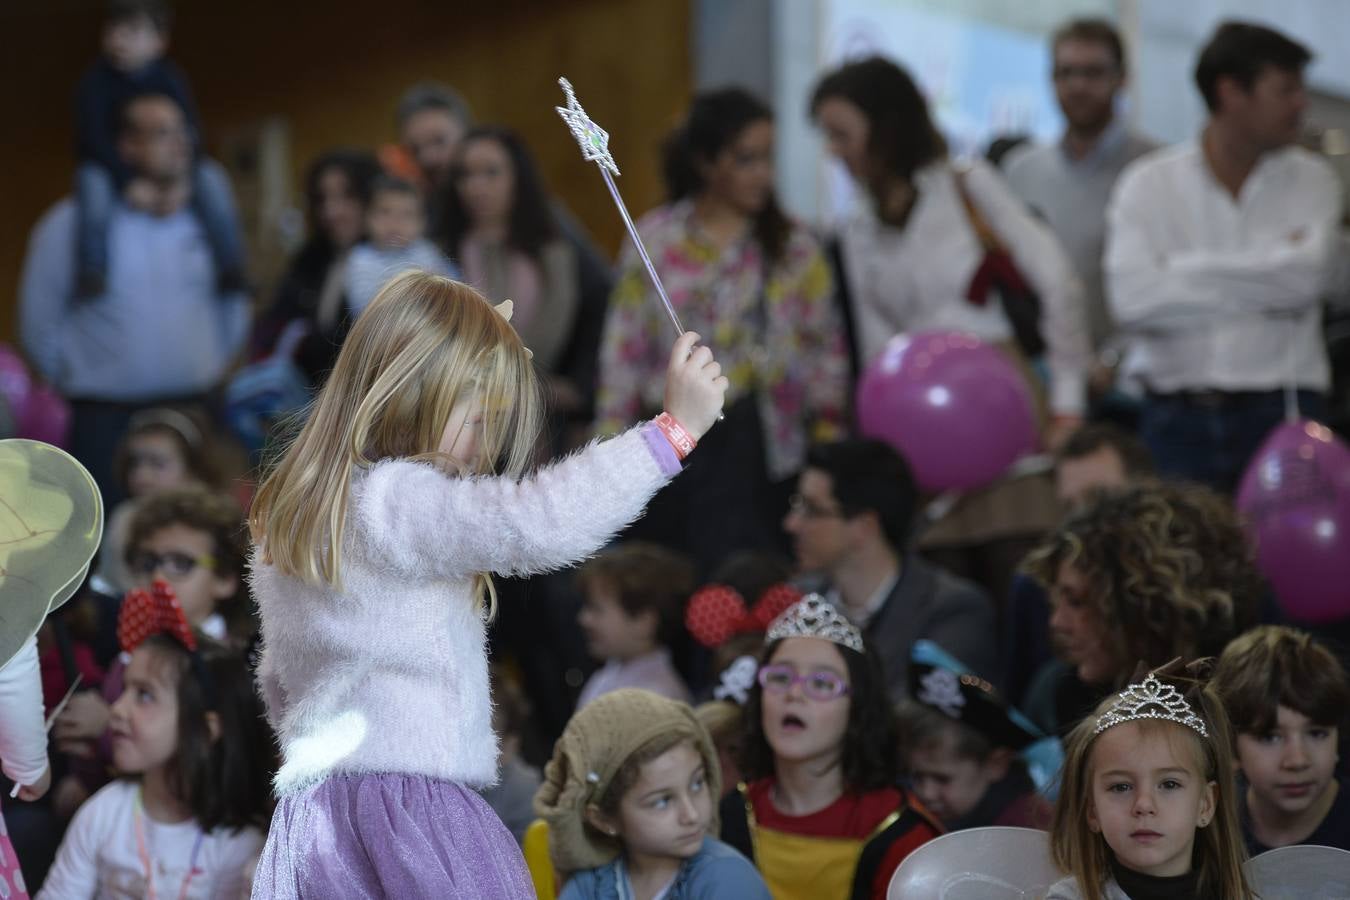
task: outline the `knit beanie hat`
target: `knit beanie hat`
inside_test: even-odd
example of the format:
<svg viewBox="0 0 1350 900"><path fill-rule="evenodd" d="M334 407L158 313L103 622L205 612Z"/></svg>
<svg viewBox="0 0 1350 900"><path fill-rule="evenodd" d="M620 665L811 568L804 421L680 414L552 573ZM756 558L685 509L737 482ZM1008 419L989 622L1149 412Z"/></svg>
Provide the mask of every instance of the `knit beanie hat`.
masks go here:
<svg viewBox="0 0 1350 900"><path fill-rule="evenodd" d="M596 868L611 862L622 852L619 839L605 835L585 822L586 805L600 802L627 759L657 737L674 735L691 740L704 759L713 812L710 833L718 831L717 808L722 789L718 755L709 735L689 706L643 689L621 689L601 695L572 716L544 772L543 781L534 798L534 811L548 823L551 858L560 873Z"/></svg>

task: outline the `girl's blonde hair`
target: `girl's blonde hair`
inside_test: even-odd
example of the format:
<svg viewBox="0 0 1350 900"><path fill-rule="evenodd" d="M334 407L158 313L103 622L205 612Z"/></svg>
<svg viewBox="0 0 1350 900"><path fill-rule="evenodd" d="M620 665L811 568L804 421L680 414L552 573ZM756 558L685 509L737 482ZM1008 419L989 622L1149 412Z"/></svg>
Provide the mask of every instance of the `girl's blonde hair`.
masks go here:
<svg viewBox="0 0 1350 900"><path fill-rule="evenodd" d="M356 320L305 422L259 487L249 518L250 532L264 559L282 573L311 584L341 585L341 549L352 471L384 459L445 460L438 450L453 408L462 401L479 399L484 412L477 460L465 461L473 474L499 473L519 477L531 463L542 420L540 392L529 353L504 316L470 286L438 275L413 270L391 280ZM492 607L496 595L486 572L479 579Z"/></svg>
<svg viewBox="0 0 1350 900"><path fill-rule="evenodd" d="M1209 685L1168 677L1186 696L1194 711L1205 722L1208 738L1188 726L1162 720L1135 720L1151 736L1170 741L1182 740L1193 750L1194 761L1203 778L1216 784L1216 809L1208 826L1197 830L1192 866L1199 871L1198 896L1243 899L1253 897L1242 869L1246 854L1238 822L1230 726L1219 698ZM1104 900L1103 887L1110 873L1110 851L1103 836L1089 829L1088 814L1093 802L1092 752L1097 721L1119 698L1113 693L1073 729L1066 741L1061 790L1057 801L1051 833L1051 853L1059 869L1076 877L1083 900Z"/></svg>

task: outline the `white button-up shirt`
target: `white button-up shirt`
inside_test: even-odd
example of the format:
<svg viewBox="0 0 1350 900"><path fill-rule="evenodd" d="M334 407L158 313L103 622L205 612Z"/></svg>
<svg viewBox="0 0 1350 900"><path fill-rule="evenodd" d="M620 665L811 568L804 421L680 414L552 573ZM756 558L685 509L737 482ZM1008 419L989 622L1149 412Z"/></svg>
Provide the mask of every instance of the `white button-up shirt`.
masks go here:
<svg viewBox="0 0 1350 900"><path fill-rule="evenodd" d="M1159 393L1192 390L1274 390L1292 382L1303 389L1326 390L1330 371L1321 330L1321 308L1332 270L1342 203L1341 187L1329 164L1295 146L1266 155L1249 176L1236 199L1214 177L1196 140L1144 156L1128 168L1118 182L1108 209L1108 238L1105 263L1108 298L1117 324L1131 335L1126 371Z"/></svg>

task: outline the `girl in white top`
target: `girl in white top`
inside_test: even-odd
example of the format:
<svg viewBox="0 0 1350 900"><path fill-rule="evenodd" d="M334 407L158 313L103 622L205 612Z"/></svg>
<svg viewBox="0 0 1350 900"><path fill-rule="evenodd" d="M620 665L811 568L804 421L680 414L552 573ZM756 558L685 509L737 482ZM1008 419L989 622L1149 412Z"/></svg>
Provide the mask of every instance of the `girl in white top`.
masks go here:
<svg viewBox="0 0 1350 900"><path fill-rule="evenodd" d="M119 616L119 640L132 655L125 671L123 692L111 709L113 766L124 776L96 792L77 812L36 900L117 900L141 898L236 900L247 887L251 868L264 842L260 827L268 800L268 754L270 742L244 658L213 648L201 653L180 606L169 591L129 593Z"/></svg>
<svg viewBox="0 0 1350 900"><path fill-rule="evenodd" d="M994 343L1008 342L1015 334L997 296L988 288L974 296L986 252L963 199L962 190L1041 302L1040 327L1050 373L1050 406L1058 419L1056 430L1066 434L1081 419L1086 399L1086 378L1091 358L1082 287L1063 248L1047 227L1032 216L992 168L980 160L960 168L951 161L921 93L905 70L889 60L873 57L848 64L822 78L811 98L811 114L824 132L830 152L840 159L871 200L844 226L839 236L845 278L850 296L855 349L864 367L896 333L929 330L962 330Z"/></svg>
<svg viewBox="0 0 1350 900"><path fill-rule="evenodd" d="M506 316L466 284L416 271L390 281L356 321L308 420L256 496L250 524L256 545L250 581L260 610L264 646L257 674L284 754L276 785L280 798L254 888L257 897L434 896L516 897L533 895L524 861L512 835L475 791L497 780L498 744L492 730L485 627L495 602L490 573L530 574L567 566L593 553L639 514L652 495L681 469L679 460L717 419L727 385L719 367L691 332L676 341L667 375L666 414L526 477L542 416L534 365Z"/></svg>

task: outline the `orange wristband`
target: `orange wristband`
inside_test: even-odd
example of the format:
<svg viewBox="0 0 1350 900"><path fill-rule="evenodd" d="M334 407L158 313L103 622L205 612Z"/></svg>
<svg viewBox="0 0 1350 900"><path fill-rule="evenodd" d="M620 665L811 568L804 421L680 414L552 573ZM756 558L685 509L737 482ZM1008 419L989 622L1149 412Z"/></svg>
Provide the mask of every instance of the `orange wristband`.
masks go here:
<svg viewBox="0 0 1350 900"><path fill-rule="evenodd" d="M673 417L667 412L662 412L653 421L673 447L680 460L684 460L696 447L697 443L685 428Z"/></svg>

